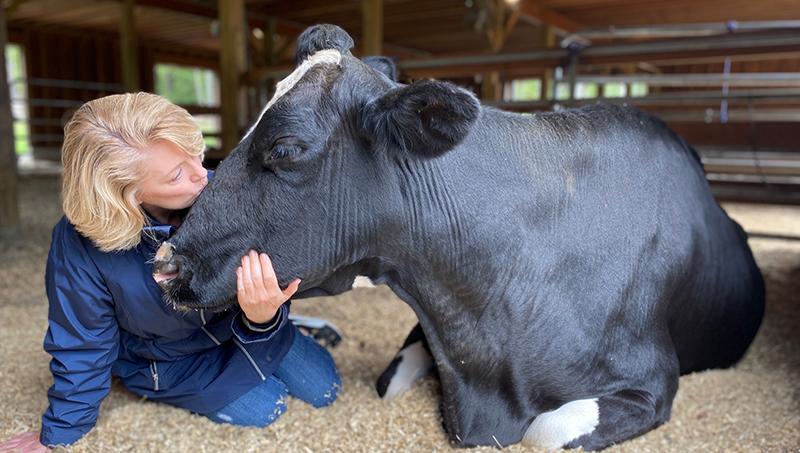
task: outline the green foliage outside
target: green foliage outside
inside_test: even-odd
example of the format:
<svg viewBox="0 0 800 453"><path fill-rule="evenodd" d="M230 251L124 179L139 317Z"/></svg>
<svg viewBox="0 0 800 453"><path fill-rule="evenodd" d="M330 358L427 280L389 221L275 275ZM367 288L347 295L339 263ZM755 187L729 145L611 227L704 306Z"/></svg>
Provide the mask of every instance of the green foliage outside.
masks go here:
<svg viewBox="0 0 800 453"><path fill-rule="evenodd" d="M602 97L609 98L616 98L628 96L637 97L647 96L649 92L648 85L643 82L637 82L629 84L610 82L612 83L601 84L589 82L577 82L575 86L575 91L574 95L575 99L594 99ZM516 101L527 100L537 100L542 99L542 92L541 81L538 79L530 79L528 80L514 80L512 83L512 100ZM569 99L569 84L564 81L555 83L555 100L561 101Z"/></svg>
<svg viewBox="0 0 800 453"><path fill-rule="evenodd" d="M555 90L555 100L565 100L569 99L569 84L564 82L560 82L555 85L556 89Z"/></svg>
<svg viewBox="0 0 800 453"><path fill-rule="evenodd" d="M24 69L22 65L22 52L20 46L15 44L7 44L5 50L5 55L7 63L7 67L8 77L10 81L22 78L24 74Z"/></svg>
<svg viewBox="0 0 800 453"><path fill-rule="evenodd" d="M577 82L575 89L575 99L593 99L599 97L599 87L597 83L591 83Z"/></svg>
<svg viewBox="0 0 800 453"><path fill-rule="evenodd" d="M180 105L219 106L219 99L216 75L213 70L202 68L182 66L171 64L156 64L154 69L155 73L155 92Z"/></svg>
<svg viewBox="0 0 800 453"><path fill-rule="evenodd" d="M200 128L204 135L204 141L208 149L217 149L221 148L221 137L209 137L204 134L219 134L221 129L220 116L218 115L208 114L210 115L193 115L194 119Z"/></svg>
<svg viewBox="0 0 800 453"><path fill-rule="evenodd" d="M630 84L630 96L634 97L638 97L647 96L649 92L648 85L644 82L635 82Z"/></svg>
<svg viewBox="0 0 800 453"><path fill-rule="evenodd" d="M15 150L17 155L24 155L31 151L31 147L29 137L29 128L27 122L23 120L15 120L14 123Z"/></svg>
<svg viewBox="0 0 800 453"><path fill-rule="evenodd" d="M204 68L182 66L171 64L156 64L154 68L155 82L155 92L165 97L178 105L216 107L220 105L218 83L216 73L212 70ZM221 127L219 115L211 114L194 115L195 120L204 134L219 134ZM221 139L217 137L206 137L204 139L207 147L211 149L217 149L221 147Z"/></svg>
<svg viewBox="0 0 800 453"><path fill-rule="evenodd" d="M542 84L540 79L519 79L512 81L512 101L531 101L540 100L542 97Z"/></svg>
<svg viewBox="0 0 800 453"><path fill-rule="evenodd" d="M603 93L603 97L609 98L613 98L624 97L627 95L626 83L612 82L604 85Z"/></svg>
<svg viewBox="0 0 800 453"><path fill-rule="evenodd" d="M6 67L9 86L10 95L12 99L12 112L15 118L14 125L15 150L18 155L23 155L29 153L31 148L29 137L30 136L25 109L27 88L25 83L24 60L21 46L14 44L7 44L5 48Z"/></svg>

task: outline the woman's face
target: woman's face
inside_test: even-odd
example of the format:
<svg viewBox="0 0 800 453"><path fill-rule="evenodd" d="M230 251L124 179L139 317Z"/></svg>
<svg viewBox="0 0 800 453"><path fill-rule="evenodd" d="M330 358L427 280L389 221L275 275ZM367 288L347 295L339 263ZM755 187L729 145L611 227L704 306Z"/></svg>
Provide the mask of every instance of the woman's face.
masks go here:
<svg viewBox="0 0 800 453"><path fill-rule="evenodd" d="M168 210L184 209L192 205L207 183L207 171L202 165L201 156L190 156L170 141L161 141L142 151L147 155L140 165L140 169L142 176L137 197L140 203L145 207L152 206Z"/></svg>

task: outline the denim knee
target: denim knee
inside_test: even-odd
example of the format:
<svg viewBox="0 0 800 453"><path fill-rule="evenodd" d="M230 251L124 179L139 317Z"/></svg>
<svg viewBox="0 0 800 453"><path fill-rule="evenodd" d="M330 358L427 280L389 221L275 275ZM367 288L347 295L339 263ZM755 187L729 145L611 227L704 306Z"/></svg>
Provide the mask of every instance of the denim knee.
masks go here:
<svg viewBox="0 0 800 453"><path fill-rule="evenodd" d="M282 396L274 404L271 408L267 407L263 407L264 410L239 411L227 406L215 412L204 414L208 418L218 423L250 427L264 427L268 426L277 420L287 410L286 400L286 396Z"/></svg>
<svg viewBox="0 0 800 453"><path fill-rule="evenodd" d="M285 385L279 380L271 375L266 381L219 410L204 415L215 422L231 424L241 426L266 427L278 419L287 409L287 398L288 394Z"/></svg>
<svg viewBox="0 0 800 453"><path fill-rule="evenodd" d="M317 408L328 406L336 400L341 387L341 380L332 357L328 351L311 338L297 332L292 346L273 375L285 384L290 395L303 401Z"/></svg>
<svg viewBox="0 0 800 453"><path fill-rule="evenodd" d="M338 394L341 388L341 381L338 373L335 373L333 377L334 378L328 390L318 397L314 398L309 402L312 406L316 408L320 408L328 406L335 402L338 396Z"/></svg>

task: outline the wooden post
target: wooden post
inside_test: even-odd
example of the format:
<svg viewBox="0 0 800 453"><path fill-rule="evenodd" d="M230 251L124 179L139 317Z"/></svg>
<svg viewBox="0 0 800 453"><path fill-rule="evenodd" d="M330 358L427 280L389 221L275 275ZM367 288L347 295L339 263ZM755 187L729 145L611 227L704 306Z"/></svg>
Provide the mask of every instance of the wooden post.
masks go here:
<svg viewBox="0 0 800 453"><path fill-rule="evenodd" d="M362 55L382 55L383 29L383 0L362 0L361 4L362 20Z"/></svg>
<svg viewBox="0 0 800 453"><path fill-rule="evenodd" d="M120 40L123 84L127 92L135 92L140 90L139 71L138 46L135 25L135 0L124 0L120 5Z"/></svg>
<svg viewBox="0 0 800 453"><path fill-rule="evenodd" d="M6 16L5 7L0 3L0 231L6 232L18 229L20 225L20 219L17 195L17 170L15 149L14 128L11 106L11 101L6 68L5 49L7 41Z"/></svg>
<svg viewBox="0 0 800 453"><path fill-rule="evenodd" d="M228 154L239 141L240 106L244 105L240 88L240 80L245 68L245 31L243 26L244 22L244 0L218 0L220 39L220 79L222 142L223 153Z"/></svg>
<svg viewBox="0 0 800 453"><path fill-rule="evenodd" d="M502 87L499 71L492 71L483 74L481 85L481 100L487 102L502 101Z"/></svg>
<svg viewBox="0 0 800 453"><path fill-rule="evenodd" d="M269 18L267 24L267 28L264 39L265 47L265 56L266 60L265 62L267 66L272 67L276 65L278 61L278 49L275 38L277 34L277 18Z"/></svg>
<svg viewBox="0 0 800 453"><path fill-rule="evenodd" d="M488 3L485 10L489 16L486 33L491 46L492 52L497 53L501 51L507 38L513 31L520 17L520 12L519 8L509 6L506 0L494 0L494 3Z"/></svg>
<svg viewBox="0 0 800 453"><path fill-rule="evenodd" d="M553 68L547 68L542 79L541 89L542 99L547 100L551 100L555 98L555 87L553 77ZM556 46L557 38L554 27L542 23L542 37L544 46L548 49L554 48Z"/></svg>
<svg viewBox="0 0 800 453"><path fill-rule="evenodd" d="M577 50L573 50L570 54L567 70L567 79L569 90L569 99L571 100L575 99L576 91L576 80L577 68L579 60L579 54Z"/></svg>
<svg viewBox="0 0 800 453"><path fill-rule="evenodd" d="M276 65L279 59L279 50L276 42L277 28L277 19L271 17L268 21L264 39L265 59L265 63L267 67L272 68ZM265 81L264 86L265 96L264 103L268 102L272 97L276 80L272 78L269 78Z"/></svg>

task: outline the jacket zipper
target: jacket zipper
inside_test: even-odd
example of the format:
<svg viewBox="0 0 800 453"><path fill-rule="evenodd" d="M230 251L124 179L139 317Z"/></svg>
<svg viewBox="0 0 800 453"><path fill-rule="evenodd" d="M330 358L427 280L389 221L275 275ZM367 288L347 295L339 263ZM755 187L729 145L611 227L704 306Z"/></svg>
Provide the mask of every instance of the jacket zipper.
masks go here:
<svg viewBox="0 0 800 453"><path fill-rule="evenodd" d="M201 328L206 335L210 337L215 344L219 346L221 343L218 339L205 328L205 326L207 322L204 315L204 309L200 309L200 316L203 324Z"/></svg>
<svg viewBox="0 0 800 453"><path fill-rule="evenodd" d="M159 378L157 366L155 361L151 360L150 363L150 370L154 384L154 391L159 391Z"/></svg>
<svg viewBox="0 0 800 453"><path fill-rule="evenodd" d="M233 338L233 341L236 345L244 354L253 367L260 377L263 382L266 378L252 357L243 345L235 338Z"/></svg>
<svg viewBox="0 0 800 453"><path fill-rule="evenodd" d="M255 361L243 345L239 341L234 338L233 341L240 350L242 351L263 382L266 378ZM202 329L217 345L221 345L221 342L212 334L205 328L206 321L204 313L204 309L200 309L200 316L203 324Z"/></svg>

